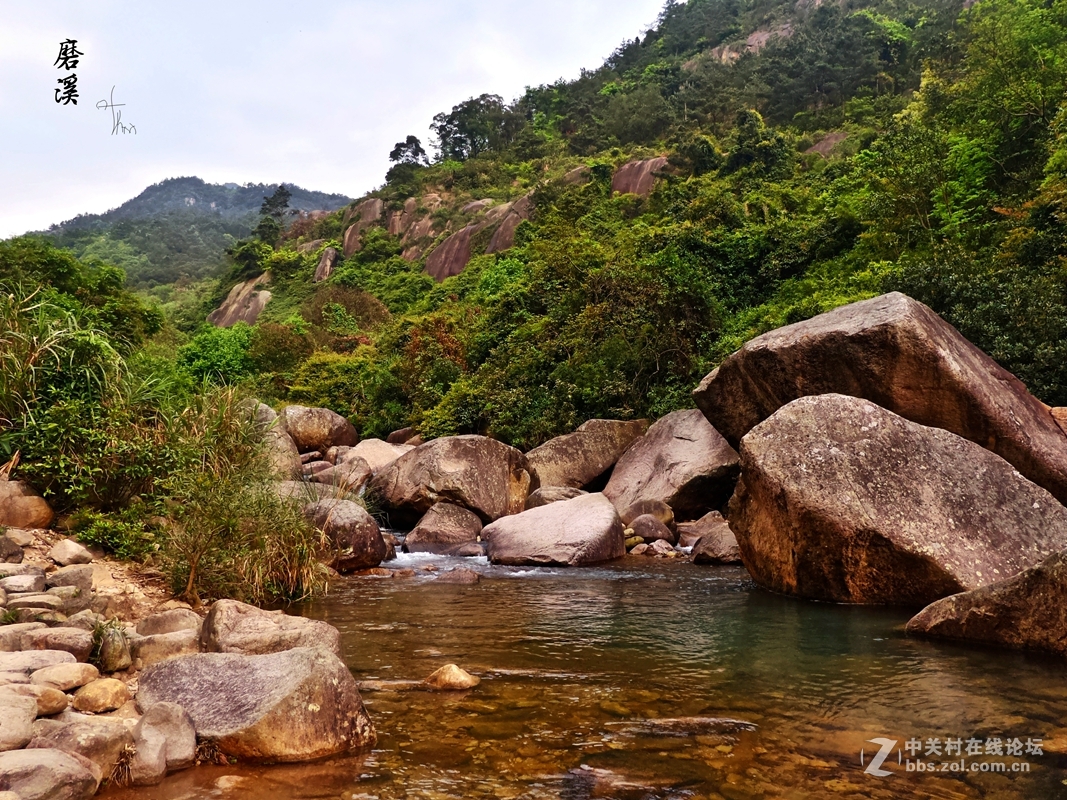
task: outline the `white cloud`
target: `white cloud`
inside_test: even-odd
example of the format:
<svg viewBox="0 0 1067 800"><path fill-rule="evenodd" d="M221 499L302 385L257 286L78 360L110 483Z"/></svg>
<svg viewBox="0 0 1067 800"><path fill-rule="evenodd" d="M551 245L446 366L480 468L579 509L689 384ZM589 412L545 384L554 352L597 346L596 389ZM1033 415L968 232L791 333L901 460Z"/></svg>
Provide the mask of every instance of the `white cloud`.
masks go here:
<svg viewBox="0 0 1067 800"><path fill-rule="evenodd" d="M40 229L83 212L102 212L134 196L149 184L177 175L197 175L212 182L292 182L308 188L357 196L381 184L392 144L412 132L427 142L432 115L483 91L515 99L525 87L577 76L581 67L594 68L626 38L633 38L653 22L663 0L465 0L449 3L409 0L386 2L326 0L294 4L277 0L151 4L120 0L86 3L66 0L37 4L0 0L0 154L0 237ZM60 73L53 65L61 39L76 38L85 54L77 70L81 98L77 107L55 105L51 92ZM137 125L137 136L111 136L110 112L93 107L113 86L125 120Z"/></svg>

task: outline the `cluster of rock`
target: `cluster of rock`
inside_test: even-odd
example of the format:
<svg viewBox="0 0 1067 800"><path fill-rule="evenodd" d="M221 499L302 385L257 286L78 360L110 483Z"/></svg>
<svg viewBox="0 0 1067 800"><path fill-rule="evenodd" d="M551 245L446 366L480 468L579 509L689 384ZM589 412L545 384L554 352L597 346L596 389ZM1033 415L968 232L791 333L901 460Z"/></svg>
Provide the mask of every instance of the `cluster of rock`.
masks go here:
<svg viewBox="0 0 1067 800"><path fill-rule="evenodd" d="M740 453L740 479L728 510L743 562L757 582L778 592L833 602L930 605L909 623L910 632L1064 653L1067 625L1058 600L1066 594L1064 555L1067 544L1067 439L1060 410L1042 405L1024 386L924 305L896 292L844 307L753 339L707 377L693 395L705 416Z"/></svg>
<svg viewBox="0 0 1067 800"><path fill-rule="evenodd" d="M144 785L158 784L167 774L194 765L200 744L226 756L261 762L305 761L340 754L372 745L376 738L353 676L340 658L340 634L326 623L258 609L235 601L218 601L204 619L189 609L173 608L125 626L86 609L67 617L53 616L46 620L0 625L0 786L22 800L90 798L107 780ZM3 580L35 574L0 564L0 574L15 571ZM70 566L48 573L57 576Z"/></svg>

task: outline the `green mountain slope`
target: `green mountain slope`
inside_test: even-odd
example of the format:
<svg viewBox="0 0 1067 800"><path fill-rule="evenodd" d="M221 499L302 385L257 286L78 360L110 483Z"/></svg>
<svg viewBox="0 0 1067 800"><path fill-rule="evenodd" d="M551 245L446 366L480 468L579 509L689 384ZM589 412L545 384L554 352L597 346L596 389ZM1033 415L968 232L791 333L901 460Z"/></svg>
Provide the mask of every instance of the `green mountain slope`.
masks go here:
<svg viewBox="0 0 1067 800"><path fill-rule="evenodd" d="M224 250L236 240L249 234L255 224L264 196L272 193L275 187L262 184L209 184L194 176L166 180L151 186L136 197L103 214L84 214L50 228L47 234L59 245L69 249L81 258L96 258L123 268L131 285L141 287L172 283L181 278L194 280L218 275L225 267ZM346 196L309 191L291 185L290 209L295 213L335 210L350 201Z"/></svg>

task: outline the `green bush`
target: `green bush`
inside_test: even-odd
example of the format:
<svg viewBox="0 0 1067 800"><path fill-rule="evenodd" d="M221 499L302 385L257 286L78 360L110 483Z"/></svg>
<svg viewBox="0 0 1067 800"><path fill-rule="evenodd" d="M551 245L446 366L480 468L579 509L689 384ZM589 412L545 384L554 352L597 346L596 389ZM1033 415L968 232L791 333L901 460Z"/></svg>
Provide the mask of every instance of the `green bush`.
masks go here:
<svg viewBox="0 0 1067 800"><path fill-rule="evenodd" d="M254 367L250 353L253 337L253 329L244 322L239 322L229 328L207 327L178 351L178 363L197 380L206 380L218 383L235 383L251 375Z"/></svg>

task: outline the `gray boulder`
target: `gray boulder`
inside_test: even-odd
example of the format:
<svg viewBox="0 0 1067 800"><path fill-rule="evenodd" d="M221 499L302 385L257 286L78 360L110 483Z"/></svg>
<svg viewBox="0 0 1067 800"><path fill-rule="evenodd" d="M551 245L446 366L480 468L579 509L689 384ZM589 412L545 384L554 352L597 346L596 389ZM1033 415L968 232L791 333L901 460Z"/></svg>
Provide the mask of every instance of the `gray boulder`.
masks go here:
<svg viewBox="0 0 1067 800"><path fill-rule="evenodd" d="M485 528L482 535L487 544L487 552L491 563L511 565L580 566L616 559L625 555L623 525L614 507L603 494L596 493L550 504L498 520Z"/></svg>
<svg viewBox="0 0 1067 800"><path fill-rule="evenodd" d="M634 441L648 429L648 420L626 421L596 419L587 421L572 433L557 437L528 452L526 457L541 486L565 486L575 488L584 488L602 478L618 461Z"/></svg>
<svg viewBox="0 0 1067 800"><path fill-rule="evenodd" d="M282 611L266 611L250 605L231 600L220 600L215 603L204 622L201 643L204 652L232 653L258 655L278 652L300 647L322 647L337 655L341 655L340 632L326 622L286 614Z"/></svg>
<svg viewBox="0 0 1067 800"><path fill-rule="evenodd" d="M132 784L137 785L154 785L159 783L167 773L187 768L194 764L197 744L193 720L181 706L171 702L161 702L148 707L133 730L133 736L136 753L130 765Z"/></svg>
<svg viewBox="0 0 1067 800"><path fill-rule="evenodd" d="M63 664L73 664L77 661L72 654L62 651L40 650L42 651L18 652L0 652L0 672L21 672L29 674L41 669Z"/></svg>
<svg viewBox="0 0 1067 800"><path fill-rule="evenodd" d="M24 747L33 737L33 724L38 712L38 706L35 698L9 692L0 692L0 751L8 751Z"/></svg>
<svg viewBox="0 0 1067 800"><path fill-rule="evenodd" d="M373 471L364 459L357 457L346 460L339 464L315 471L310 479L315 482L337 486L344 491L358 494L362 490L373 475Z"/></svg>
<svg viewBox="0 0 1067 800"><path fill-rule="evenodd" d="M324 648L299 648L266 655L246 655L214 653L180 657L149 668L141 675L136 703L143 711L160 702L174 702L189 713L199 738L213 742L225 754L252 761L297 762L337 755L374 744L376 736L351 672L337 656Z"/></svg>
<svg viewBox="0 0 1067 800"><path fill-rule="evenodd" d="M406 537L403 544L404 552L424 552L440 554L450 554L463 545L477 542L483 526L478 516L464 508L448 503L437 503L426 513L415 528Z"/></svg>
<svg viewBox="0 0 1067 800"><path fill-rule="evenodd" d="M89 564L93 559L92 555L82 544L70 539L64 539L53 546L48 555L51 560L63 567L78 564Z"/></svg>
<svg viewBox="0 0 1067 800"><path fill-rule="evenodd" d="M679 524L679 534L695 534L698 538L691 553L692 563L713 565L726 564L738 564L742 563L738 542L728 523L719 512L711 512L695 522Z"/></svg>
<svg viewBox="0 0 1067 800"><path fill-rule="evenodd" d="M110 776L124 750L133 744L133 738L129 730L121 721L104 718L89 718L54 727L46 732L42 731L33 737L27 748L34 749L57 750L82 757L92 765L91 770L99 783Z"/></svg>
<svg viewBox="0 0 1067 800"><path fill-rule="evenodd" d="M947 431L915 424L865 400L839 395L824 395L795 400L750 431L741 444L742 477L730 506L730 525L737 537L744 564L758 583L783 593L836 602L925 605L933 600L1011 577L1067 546L1067 509L993 453Z"/></svg>
<svg viewBox="0 0 1067 800"><path fill-rule="evenodd" d="M0 786L14 792L20 800L87 800L94 795L99 785L89 762L82 758L57 749L32 749L0 753Z"/></svg>
<svg viewBox="0 0 1067 800"><path fill-rule="evenodd" d="M739 472L739 455L697 409L672 412L654 423L645 435L635 441L619 460L603 492L618 508L623 509L641 500L659 500L669 506L678 520L690 520L698 518L709 511L723 507L732 495Z"/></svg>

